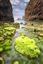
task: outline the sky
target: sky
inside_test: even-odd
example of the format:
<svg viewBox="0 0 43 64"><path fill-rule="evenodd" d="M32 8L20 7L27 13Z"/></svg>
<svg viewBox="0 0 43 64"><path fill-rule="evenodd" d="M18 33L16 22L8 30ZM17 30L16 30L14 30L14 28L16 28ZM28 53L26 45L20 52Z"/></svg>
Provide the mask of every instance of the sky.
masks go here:
<svg viewBox="0 0 43 64"><path fill-rule="evenodd" d="M23 14L24 16L25 8L26 6L29 1L30 0L10 0L12 5L13 11L14 20L16 20L18 18L22 18Z"/></svg>

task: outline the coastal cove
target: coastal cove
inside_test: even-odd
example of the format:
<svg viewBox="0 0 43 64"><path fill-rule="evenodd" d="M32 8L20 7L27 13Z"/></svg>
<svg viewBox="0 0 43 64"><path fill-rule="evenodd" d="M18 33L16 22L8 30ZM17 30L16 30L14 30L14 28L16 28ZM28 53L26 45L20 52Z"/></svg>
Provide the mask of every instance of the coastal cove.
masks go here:
<svg viewBox="0 0 43 64"><path fill-rule="evenodd" d="M41 0L8 0L4 1L6 0L1 0L0 3L0 64L43 64L43 1Z"/></svg>

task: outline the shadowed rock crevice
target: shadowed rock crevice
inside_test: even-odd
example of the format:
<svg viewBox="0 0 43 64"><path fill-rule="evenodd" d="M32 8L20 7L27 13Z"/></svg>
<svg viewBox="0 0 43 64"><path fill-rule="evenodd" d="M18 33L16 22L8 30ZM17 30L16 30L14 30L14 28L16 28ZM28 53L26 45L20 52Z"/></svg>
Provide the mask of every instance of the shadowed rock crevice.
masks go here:
<svg viewBox="0 0 43 64"><path fill-rule="evenodd" d="M43 20L43 0L30 0L30 1L27 5L25 11L25 19L28 20L34 20L38 19L39 20Z"/></svg>
<svg viewBox="0 0 43 64"><path fill-rule="evenodd" d="M10 2L10 0L0 0L0 21L12 21L13 22L14 21L13 16L12 10L12 6Z"/></svg>

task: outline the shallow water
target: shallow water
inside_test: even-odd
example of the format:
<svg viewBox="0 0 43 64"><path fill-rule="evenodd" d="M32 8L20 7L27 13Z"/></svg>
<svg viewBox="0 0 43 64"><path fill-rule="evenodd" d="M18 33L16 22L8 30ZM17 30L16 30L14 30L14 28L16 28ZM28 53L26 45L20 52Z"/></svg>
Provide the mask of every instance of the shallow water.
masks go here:
<svg viewBox="0 0 43 64"><path fill-rule="evenodd" d="M9 55L4 54L5 64L11 64L11 60L16 60L14 59L21 60L19 59L23 60L27 60L28 59L22 56L22 55L15 52L14 45L15 38L19 36L21 32L22 33L25 33L25 35L27 31L26 31L24 27L25 21L23 20L21 21L20 19L19 21L15 21L16 24L16 22L20 24L20 28L16 30L16 32L12 39L12 43L11 50Z"/></svg>
<svg viewBox="0 0 43 64"><path fill-rule="evenodd" d="M15 51L15 48L14 48L14 42L16 37L18 37L20 35L20 33L23 33L29 37L32 38L39 42L38 38L39 39L39 36L37 36L37 32L34 32L33 30L25 28L25 21L24 20L21 21L20 19L19 21L14 21L20 24L20 28L17 29L15 35L13 36L11 44L12 43L11 50L10 53L7 55L5 54L3 56L5 60L5 64L11 64L12 61L14 60L19 60L19 61L23 62L22 64L31 64L31 63L33 60L30 61L28 58ZM36 64L38 64L37 62L39 62L38 58ZM34 61L36 61L36 59ZM43 54L42 57L43 57ZM29 62L27 63L27 62ZM33 63L33 64L35 64ZM36 23L35 23L36 24ZM43 42L43 41L42 41ZM39 45L39 44L38 45ZM40 44L41 45L41 44ZM40 64L40 63L39 64Z"/></svg>

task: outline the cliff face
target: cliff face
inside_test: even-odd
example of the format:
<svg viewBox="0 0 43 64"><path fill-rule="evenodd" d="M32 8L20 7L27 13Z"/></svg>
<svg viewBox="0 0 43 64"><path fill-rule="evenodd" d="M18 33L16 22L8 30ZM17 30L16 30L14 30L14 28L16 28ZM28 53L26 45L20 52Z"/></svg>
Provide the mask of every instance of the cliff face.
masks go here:
<svg viewBox="0 0 43 64"><path fill-rule="evenodd" d="M26 7L25 12L25 19L28 20L37 20L35 19L43 20L43 0L30 0L30 1Z"/></svg>
<svg viewBox="0 0 43 64"><path fill-rule="evenodd" d="M0 21L14 21L12 11L12 7L10 1L11 0L0 0Z"/></svg>

